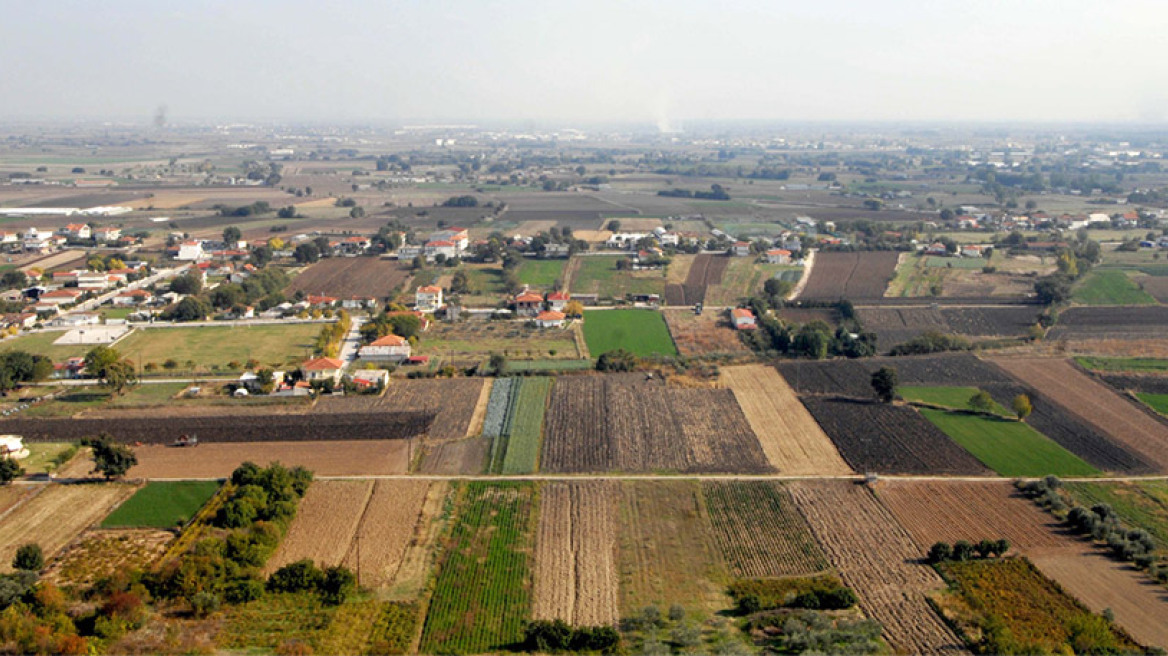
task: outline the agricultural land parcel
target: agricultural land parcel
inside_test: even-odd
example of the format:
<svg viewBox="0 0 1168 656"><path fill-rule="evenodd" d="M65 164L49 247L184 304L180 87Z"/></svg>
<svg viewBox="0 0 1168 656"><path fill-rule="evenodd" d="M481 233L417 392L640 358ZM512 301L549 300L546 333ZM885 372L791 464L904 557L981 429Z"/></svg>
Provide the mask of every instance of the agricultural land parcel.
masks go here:
<svg viewBox="0 0 1168 656"><path fill-rule="evenodd" d="M676 355L677 351L664 320L660 312L645 310L596 310L585 312L584 325L584 333L589 352L595 357L607 352L622 348L638 356L661 355Z"/></svg>
<svg viewBox="0 0 1168 656"><path fill-rule="evenodd" d="M153 362L160 365L167 360L174 360L185 369L185 363L192 361L198 366L225 366L230 362L245 363L250 359L255 359L266 365L282 365L306 359L310 354L322 325L315 323L286 324L243 326L210 326L137 329L117 344L115 348L134 361L143 365Z"/></svg>
<svg viewBox="0 0 1168 656"><path fill-rule="evenodd" d="M151 482L106 517L101 524L103 528L126 527L170 528L184 524L191 519L219 488L219 483L215 481L176 481L172 482Z"/></svg>
<svg viewBox="0 0 1168 656"><path fill-rule="evenodd" d="M738 333L730 325L729 321L722 313L712 311L697 315L690 309L666 309L662 311L670 333L681 355L692 356L719 353L744 354L750 352L739 338Z"/></svg>
<svg viewBox="0 0 1168 656"><path fill-rule="evenodd" d="M295 276L288 287L287 293L291 295L297 292L314 295L323 295L343 299L359 296L365 296L384 300L390 297L409 280L411 273L405 264L398 261L366 257L350 258L326 258L308 267Z"/></svg>
<svg viewBox="0 0 1168 656"><path fill-rule="evenodd" d="M135 487L121 484L50 484L34 495L25 499L0 520L0 572L11 571L11 563L17 549L22 544L34 542L40 545L47 558L51 558L85 529L99 520L115 507L134 493Z"/></svg>
<svg viewBox="0 0 1168 656"><path fill-rule="evenodd" d="M866 251L862 252L817 252L807 283L798 298L804 300L836 300L844 298L854 301L882 297L889 281L893 276L897 263L898 254L894 252Z"/></svg>
<svg viewBox="0 0 1168 656"><path fill-rule="evenodd" d="M1061 476L1083 476L1098 475L1099 471L1023 422L974 414L922 408L921 414L951 438L988 466L1004 476L1021 476L1038 477L1050 474Z"/></svg>
<svg viewBox="0 0 1168 656"><path fill-rule="evenodd" d="M1156 299L1144 290L1124 271L1108 270L1099 270L1090 272L1083 280L1076 284L1072 298L1074 302L1086 305L1156 305Z"/></svg>
<svg viewBox="0 0 1168 656"><path fill-rule="evenodd" d="M617 269L617 262L627 256L578 256L571 259L567 272L569 289L574 294L598 294L602 297L623 298L629 294L650 294L663 295L665 288L665 273L659 270L635 271Z"/></svg>

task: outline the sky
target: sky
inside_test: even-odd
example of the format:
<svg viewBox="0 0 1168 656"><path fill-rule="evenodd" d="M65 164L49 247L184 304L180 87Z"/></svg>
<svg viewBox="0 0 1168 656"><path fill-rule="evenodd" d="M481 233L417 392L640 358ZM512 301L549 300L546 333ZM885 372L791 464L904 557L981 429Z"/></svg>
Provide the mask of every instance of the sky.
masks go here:
<svg viewBox="0 0 1168 656"><path fill-rule="evenodd" d="M170 120L273 120L334 122L645 122L675 129L692 120L1137 122L1168 122L1168 2L1157 0L912 0L660 2L592 0L354 1L303 0L149 1L0 0L0 119L113 118L148 121L164 105Z"/></svg>

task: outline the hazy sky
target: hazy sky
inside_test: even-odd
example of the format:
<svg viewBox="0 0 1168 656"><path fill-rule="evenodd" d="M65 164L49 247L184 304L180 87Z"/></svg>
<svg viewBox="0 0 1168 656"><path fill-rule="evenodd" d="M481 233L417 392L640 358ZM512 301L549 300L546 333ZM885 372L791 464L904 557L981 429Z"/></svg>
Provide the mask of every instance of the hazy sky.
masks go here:
<svg viewBox="0 0 1168 656"><path fill-rule="evenodd" d="M690 119L887 120L1165 121L1168 117L1168 2L1161 0L925 0L654 2L523 0L504 2L239 0L219 2L0 0L0 118L150 118L157 106L166 105L172 119L430 120L648 121L676 125Z"/></svg>

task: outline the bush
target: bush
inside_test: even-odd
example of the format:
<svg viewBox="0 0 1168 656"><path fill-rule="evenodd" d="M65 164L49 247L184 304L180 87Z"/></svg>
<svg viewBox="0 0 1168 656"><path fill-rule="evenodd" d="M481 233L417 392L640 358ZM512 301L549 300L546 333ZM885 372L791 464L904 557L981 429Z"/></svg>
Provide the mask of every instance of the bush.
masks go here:
<svg viewBox="0 0 1168 656"><path fill-rule="evenodd" d="M12 562L12 567L19 571L38 572L44 568L44 557L42 549L38 544L32 543L28 543L19 547Z"/></svg>
<svg viewBox="0 0 1168 656"><path fill-rule="evenodd" d="M232 604L240 604L245 603L259 599L264 594L264 585L262 581L256 579L249 578L232 581L226 585L223 593L225 601Z"/></svg>
<svg viewBox="0 0 1168 656"><path fill-rule="evenodd" d="M283 592L290 593L312 591L318 590L324 581L324 574L311 559L303 559L277 569L267 581L266 589L271 592Z"/></svg>
<svg viewBox="0 0 1168 656"><path fill-rule="evenodd" d="M936 542L930 549L928 553L928 561L931 563L939 563L951 559L952 555L952 548L947 542Z"/></svg>
<svg viewBox="0 0 1168 656"><path fill-rule="evenodd" d="M349 569L339 566L334 566L326 569L322 579L319 584L318 589L324 602L330 605L341 605L351 593L356 590L356 577Z"/></svg>
<svg viewBox="0 0 1168 656"><path fill-rule="evenodd" d="M219 609L220 605L220 597L212 592L202 591L191 596L187 601L191 606L193 614L197 617L204 618Z"/></svg>

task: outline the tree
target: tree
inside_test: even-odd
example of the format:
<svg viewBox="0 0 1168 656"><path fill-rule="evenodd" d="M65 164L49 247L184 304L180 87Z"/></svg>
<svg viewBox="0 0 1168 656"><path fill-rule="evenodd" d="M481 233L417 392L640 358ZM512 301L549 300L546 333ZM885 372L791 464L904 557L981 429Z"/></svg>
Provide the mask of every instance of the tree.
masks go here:
<svg viewBox="0 0 1168 656"><path fill-rule="evenodd" d="M971 396L967 403L969 408L978 412L991 412L994 406L994 402L991 396L985 390L980 390Z"/></svg>
<svg viewBox="0 0 1168 656"><path fill-rule="evenodd" d="M211 305L201 298L196 296L189 296L180 301L179 303L170 314L170 318L176 321L196 321L205 319L212 311Z"/></svg>
<svg viewBox="0 0 1168 656"><path fill-rule="evenodd" d="M1041 303L1049 305L1063 302L1069 299L1071 295L1071 284L1068 277L1061 275L1052 275L1038 279L1034 286L1036 297Z"/></svg>
<svg viewBox="0 0 1168 656"><path fill-rule="evenodd" d="M937 563L949 560L952 556L952 548L947 542L938 542L933 544L928 553L928 561L931 563Z"/></svg>
<svg viewBox="0 0 1168 656"><path fill-rule="evenodd" d="M342 566L333 566L324 570L323 577L318 587L323 601L330 605L341 605L351 593L356 590L356 579L352 571Z"/></svg>
<svg viewBox="0 0 1168 656"><path fill-rule="evenodd" d="M203 279L201 274L196 272L191 272L175 278L170 282L170 290L176 293L188 295L198 294L203 289Z"/></svg>
<svg viewBox="0 0 1168 656"><path fill-rule="evenodd" d="M224 229L222 234L223 238L223 241L229 244L237 242L242 239L242 232L237 226L229 226Z"/></svg>
<svg viewBox="0 0 1168 656"><path fill-rule="evenodd" d="M967 561L972 558L974 551L974 545L965 540L959 540L953 546L952 559L958 561Z"/></svg>
<svg viewBox="0 0 1168 656"><path fill-rule="evenodd" d="M571 300L565 306L565 314L570 317L579 317L583 315L584 307L583 303L576 300Z"/></svg>
<svg viewBox="0 0 1168 656"><path fill-rule="evenodd" d="M39 572L44 566L45 562L42 548L37 543L28 543L19 547L12 562L12 567L19 571Z"/></svg>
<svg viewBox="0 0 1168 656"><path fill-rule="evenodd" d="M356 206L351 209L349 214L350 218L361 218L365 216L365 209L359 206Z"/></svg>
<svg viewBox="0 0 1168 656"><path fill-rule="evenodd" d="M503 375L506 371L507 365L507 360L505 355L503 354L492 352L489 361L489 369L497 376Z"/></svg>
<svg viewBox="0 0 1168 656"><path fill-rule="evenodd" d="M132 467L138 464L136 456L128 446L117 444L109 434L102 433L97 436L81 440L81 444L91 448L95 466L95 471L99 472L108 480L122 476Z"/></svg>
<svg viewBox="0 0 1168 656"><path fill-rule="evenodd" d="M893 368L885 366L873 373L871 379L871 384L875 392L877 397L881 402L890 403L895 396L895 390L898 384L898 378L896 370Z"/></svg>
<svg viewBox="0 0 1168 656"><path fill-rule="evenodd" d="M99 378L103 377L107 367L121 360L122 357L119 351L111 347L105 346L97 346L90 350L86 355L83 362L85 371Z"/></svg>
<svg viewBox="0 0 1168 656"><path fill-rule="evenodd" d="M297 262L304 264L314 263L320 259L320 251L316 244L309 242L298 244L293 253L293 256Z"/></svg>
<svg viewBox="0 0 1168 656"><path fill-rule="evenodd" d="M0 457L0 485L7 485L20 476L24 475L25 471L15 459L6 457Z"/></svg>
<svg viewBox="0 0 1168 656"><path fill-rule="evenodd" d="M597 362L596 369L603 372L611 371L620 372L634 371L636 364L636 358L632 353L624 349L617 349L615 350L606 352L600 355Z"/></svg>
<svg viewBox="0 0 1168 656"><path fill-rule="evenodd" d="M121 360L106 367L102 380L102 386L112 390L114 395L119 395L127 388L132 386L137 383L137 376L135 372L133 364L127 360Z"/></svg>
<svg viewBox="0 0 1168 656"><path fill-rule="evenodd" d="M453 276L450 289L451 293L469 293L470 291L469 278L464 270L459 270Z"/></svg>
<svg viewBox="0 0 1168 656"><path fill-rule="evenodd" d="M415 256L412 262L412 266L413 270L420 270L425 269L426 261L423 255L419 254L420 255Z"/></svg>
<svg viewBox="0 0 1168 656"><path fill-rule="evenodd" d="M1032 404L1029 398L1026 394L1019 394L1012 400L1012 409L1019 420L1024 420L1030 415L1033 409Z"/></svg>
<svg viewBox="0 0 1168 656"><path fill-rule="evenodd" d="M288 592L292 593L318 590L323 581L324 573L315 565L311 559L303 559L282 567L274 572L267 581L267 589L272 592Z"/></svg>

